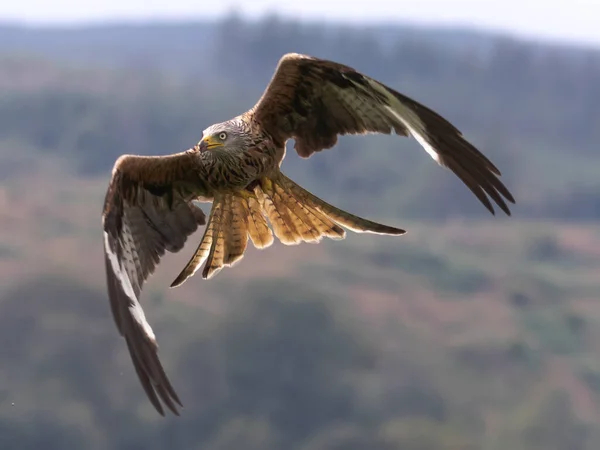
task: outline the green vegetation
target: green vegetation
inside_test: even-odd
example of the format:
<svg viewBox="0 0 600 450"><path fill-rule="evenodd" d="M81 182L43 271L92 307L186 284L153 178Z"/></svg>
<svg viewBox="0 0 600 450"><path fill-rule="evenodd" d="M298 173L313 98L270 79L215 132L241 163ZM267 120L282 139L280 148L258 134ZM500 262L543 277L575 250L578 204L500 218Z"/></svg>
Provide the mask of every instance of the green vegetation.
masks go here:
<svg viewBox="0 0 600 450"><path fill-rule="evenodd" d="M67 30L30 30L0 26L0 401L0 449L152 449L437 450L592 450L600 447L600 331L600 157L596 149L600 136L600 53L596 50L548 46L475 33L380 26L361 28L284 22L272 17L256 24L232 17L221 23L97 27ZM181 418L157 416L141 390L125 347L113 323L105 293L99 214L113 161L122 153L165 154L188 148L200 138L202 128L251 108L268 82L278 58L288 50L336 59L374 76L442 113L498 164L518 203L512 218L490 216L453 174L437 166L413 140L388 136L341 138L337 148L302 161L290 150L283 169L314 193L347 210L408 229L406 236L396 238L348 233L346 241L249 251L240 264L205 282L197 276L178 289L167 289L201 237L195 234L180 255L167 255L144 291L143 302L159 341L161 357L184 404Z"/></svg>

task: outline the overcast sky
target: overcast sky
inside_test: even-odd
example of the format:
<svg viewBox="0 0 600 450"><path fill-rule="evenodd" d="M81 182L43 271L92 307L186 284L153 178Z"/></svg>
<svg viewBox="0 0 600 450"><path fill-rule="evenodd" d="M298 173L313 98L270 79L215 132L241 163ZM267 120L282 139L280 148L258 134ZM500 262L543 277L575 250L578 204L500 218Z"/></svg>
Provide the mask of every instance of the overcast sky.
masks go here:
<svg viewBox="0 0 600 450"><path fill-rule="evenodd" d="M521 35L556 40L590 43L600 47L600 0L296 0L292 1L280 0L93 0L0 0L0 21L15 20L37 23L49 24L113 20L190 19L221 16L234 8L248 15L255 16L274 11L285 15L306 19L334 19L357 22L390 21L408 21L431 24L462 25L508 31Z"/></svg>

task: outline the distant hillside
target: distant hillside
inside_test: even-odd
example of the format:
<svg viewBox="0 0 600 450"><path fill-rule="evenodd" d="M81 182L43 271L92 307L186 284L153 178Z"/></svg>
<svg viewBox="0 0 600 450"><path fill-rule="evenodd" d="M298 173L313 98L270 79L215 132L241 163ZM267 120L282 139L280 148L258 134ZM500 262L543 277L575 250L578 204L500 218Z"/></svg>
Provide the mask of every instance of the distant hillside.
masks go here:
<svg viewBox="0 0 600 450"><path fill-rule="evenodd" d="M434 109L452 121L499 166L518 200L515 212L522 217L600 218L600 156L596 150L600 137L600 52L590 50L522 42L495 35L388 26L355 28L340 25L304 24L273 17L250 23L233 16L221 22L102 26L68 29L0 27L0 139L12 144L0 148L0 153L10 151L15 142L51 157L66 157L82 174L108 172L120 153L162 154L180 150L196 142L204 127L251 107L267 84L282 53L303 52L340 61L368 73ZM439 169L413 140L371 136L367 138L342 138L337 149L299 163L291 156L284 167L300 181L322 192L331 190L328 180L334 180L339 202L348 207L358 200L371 214L379 211L369 198L385 198L397 214L422 217L444 217L456 214L486 214L450 172Z"/></svg>
<svg viewBox="0 0 600 450"><path fill-rule="evenodd" d="M213 21L191 21L186 23L159 22L138 24L120 23L102 25L76 26L65 28L39 26L35 27L0 22L0 52L7 52L41 53L50 58L69 61L97 62L126 65L139 63L144 61L150 64L164 63L166 59L176 60L186 56L192 59L197 66L203 61L193 56L206 53L215 43L215 35L220 23ZM364 27L381 45L392 46L399 40L414 40L442 46L457 51L467 48L485 51L491 47L496 36L458 29L422 28L404 24L392 25L370 26ZM326 38L349 27L342 24L313 25L326 30Z"/></svg>
<svg viewBox="0 0 600 450"><path fill-rule="evenodd" d="M0 27L0 449L31 450L162 449L249 450L597 450L600 446L600 153L600 55L595 51L517 41L502 36L389 26L362 28L266 19L255 24L232 17L217 23L118 25L73 29ZM206 125L229 118L252 106L268 82L278 59L287 51L310 53L352 65L442 113L498 165L517 200L513 218L492 217L452 173L437 166L414 140L392 136L344 137L335 148L303 161L290 150L282 169L297 181L335 205L409 231L400 238L350 233L344 241L287 247L277 243L264 251L249 248L242 262L208 281L196 276L178 289L167 288L199 243L200 229L177 255L167 254L145 287L141 300L158 338L162 360L185 406L180 417L159 418L148 402L112 318L106 294L100 213L113 162L122 154L164 154L182 150L196 143Z"/></svg>
<svg viewBox="0 0 600 450"><path fill-rule="evenodd" d="M193 59L195 64L202 60L197 57L205 54L206 50L210 47L216 24L212 23L192 23L186 24L118 25L97 26L78 28L33 28L21 26L0 25L0 52L16 54L40 54L52 60L66 62L76 62L97 65L142 66L146 64L153 66L176 64L188 58Z"/></svg>
<svg viewBox="0 0 600 450"><path fill-rule="evenodd" d="M42 54L54 60L127 66L141 64L163 68L168 63L182 69L199 68L203 61L197 56L209 53L215 44L221 21L203 20L184 22L165 22L135 23L121 22L63 27L49 26L29 26L16 23L0 22L0 52ZM325 39L332 39L337 35L357 30L368 33L377 43L385 48L391 48L401 41L435 46L453 53L473 52L479 55L489 55L499 41L513 39L501 34L459 27L420 26L406 23L355 26L339 23L302 22L304 30L314 31ZM290 21L273 16L259 20L257 28L261 27L262 23L272 21L278 22L291 29L298 27ZM577 59L585 59L588 51L571 47L565 47L564 55L568 54ZM231 16L224 21L239 21L250 24L238 16ZM532 42L527 45L538 45Z"/></svg>

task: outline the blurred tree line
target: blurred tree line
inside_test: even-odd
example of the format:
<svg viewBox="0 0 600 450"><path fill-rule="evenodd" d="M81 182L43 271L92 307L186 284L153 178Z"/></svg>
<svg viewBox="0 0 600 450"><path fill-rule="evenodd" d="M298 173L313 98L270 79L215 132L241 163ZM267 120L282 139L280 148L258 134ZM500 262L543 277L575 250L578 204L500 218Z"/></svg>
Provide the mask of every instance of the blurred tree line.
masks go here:
<svg viewBox="0 0 600 450"><path fill-rule="evenodd" d="M25 59L40 55L35 53L35 30L26 32L27 40L12 30L13 51L0 63L0 140L17 141L43 155L66 158L81 175L107 173L121 153L164 154L188 148L198 140L204 127L238 114L253 105L269 81L278 59L286 52L302 52L343 62L379 79L445 115L499 166L508 185L514 190L519 201L515 210L519 216L571 219L594 219L600 217L600 160L596 150L600 135L600 89L595 81L600 75L600 53L593 50L565 48L476 35L457 46L442 45L449 37L423 39L404 32L319 24L301 24L270 16L255 24L234 15L219 23L182 25L181 29L143 28L104 29L104 41L100 29L77 30L63 36L64 46L78 44L69 60L61 52L54 63L44 65ZM318 193L336 185L337 201L343 205L364 204L365 213L377 213L377 207L368 201L376 195L396 215L440 218L457 214L480 215L487 214L452 174L433 165L431 159L412 139L372 136L343 138L337 148L300 163L291 156L283 168ZM85 49L104 55L95 66L81 55ZM42 37L52 42L41 30L39 47L45 49ZM3 153L10 153L12 146L6 145ZM110 54L112 65L106 65Z"/></svg>
<svg viewBox="0 0 600 450"><path fill-rule="evenodd" d="M15 286L0 302L0 339L4 344L0 351L0 445L7 449L156 449L168 447L212 449L274 449L289 448L305 450L356 449L462 450L486 448L558 449L593 450L600 441L593 428L572 412L569 399L545 385L541 370L525 369L521 355L506 353L502 371L516 371L518 383L510 387L510 377L490 391L493 382L483 374L497 370L490 359L476 372L465 358L442 353L423 338L411 334L401 326L392 336L399 341L389 350L344 312L343 298L297 282L264 278L240 287L244 294L231 313L215 318L194 307L146 299L161 344L161 354L184 403L181 417L160 418L149 405L137 382L120 339L115 338L103 295L69 278L39 277ZM480 354L479 361L490 357Z"/></svg>
<svg viewBox="0 0 600 450"><path fill-rule="evenodd" d="M349 244L335 247L336 266L324 270L316 260L282 280L266 274L252 282L227 280L227 294L235 306L220 316L147 292L143 300L160 341L161 356L185 405L180 418L161 418L151 408L136 379L129 357L110 317L105 293L66 273L13 280L0 298L0 449L157 449L167 447L210 450L256 449L343 450L598 449L597 417L583 417L547 374L550 362L569 356L578 360L577 371L592 392L600 393L600 366L594 363L588 318L560 305L570 287L563 277L548 283L537 263L582 267L585 263L564 252L554 239L536 236L523 248L527 255L513 269L523 276L508 290L519 332L507 342L482 336L449 349L394 316L384 330L374 330L348 312L343 286L363 283L378 292L398 294L397 272L415 276L426 273L436 290L468 297L495 287L496 268L483 267L475 257L467 265L454 251L443 257L428 248L405 246L401 255L386 246L363 248ZM600 52L529 43L491 35L411 30L405 27L353 27L330 24L303 24L270 16L255 23L234 15L220 22L173 25L112 26L65 30L25 30L0 26L0 180L6 185L46 160L60 163L66 174L84 179L108 178L113 163L122 153L163 154L187 149L199 139L203 128L249 109L259 97L283 52L302 52L339 61L371 75L445 115L497 164L517 199L518 217L592 221L600 217L600 159L595 148L600 137ZM457 215L487 218L487 213L453 174L437 166L413 140L386 136L341 138L337 148L301 162L291 151L282 168L300 183L335 204L358 213L389 217L443 219ZM539 313L534 304L541 298L554 306L549 313ZM17 259L10 248L0 249L0 260ZM477 329L479 317L469 318Z"/></svg>

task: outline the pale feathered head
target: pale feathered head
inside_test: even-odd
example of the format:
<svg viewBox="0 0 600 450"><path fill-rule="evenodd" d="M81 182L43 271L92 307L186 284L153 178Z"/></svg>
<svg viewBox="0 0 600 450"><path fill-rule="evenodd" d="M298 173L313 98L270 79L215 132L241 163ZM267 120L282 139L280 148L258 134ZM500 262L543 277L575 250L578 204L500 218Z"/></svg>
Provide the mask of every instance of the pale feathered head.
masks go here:
<svg viewBox="0 0 600 450"><path fill-rule="evenodd" d="M250 136L241 120L237 118L220 123L211 125L203 131L203 136L198 145L200 152L208 151L214 149L233 151L239 150L240 151L247 149L250 144Z"/></svg>

